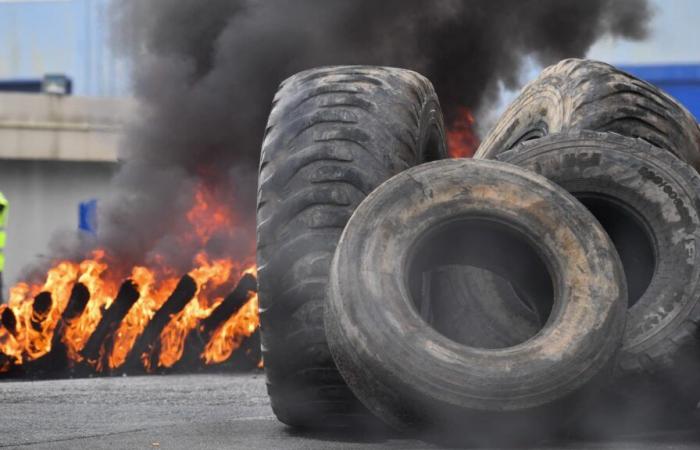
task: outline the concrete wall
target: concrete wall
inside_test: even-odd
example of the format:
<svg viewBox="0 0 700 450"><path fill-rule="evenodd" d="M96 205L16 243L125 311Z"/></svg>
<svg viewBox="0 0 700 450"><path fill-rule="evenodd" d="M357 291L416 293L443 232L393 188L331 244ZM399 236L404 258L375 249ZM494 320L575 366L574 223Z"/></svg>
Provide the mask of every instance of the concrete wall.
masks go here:
<svg viewBox="0 0 700 450"><path fill-rule="evenodd" d="M136 110L134 104L129 100L69 97L39 94L0 93L0 159L28 159L78 161L115 161L123 124Z"/></svg>
<svg viewBox="0 0 700 450"><path fill-rule="evenodd" d="M109 179L117 168L117 164L100 162L84 162L12 160L0 160L0 189L9 200L10 205L7 235L5 281L5 295L9 286L17 281L20 270L28 264L47 254L49 243L57 230L68 230L77 232L78 222L78 203L91 198L104 198L107 192Z"/></svg>
<svg viewBox="0 0 700 450"><path fill-rule="evenodd" d="M27 265L49 253L49 243L58 230L69 230L77 233L79 202L93 198L103 198L107 192L109 180L117 168L117 151L122 131L122 124L137 111L130 100L75 97L61 97L49 95L0 93L0 189L10 201L4 290L16 282L22 269Z"/></svg>

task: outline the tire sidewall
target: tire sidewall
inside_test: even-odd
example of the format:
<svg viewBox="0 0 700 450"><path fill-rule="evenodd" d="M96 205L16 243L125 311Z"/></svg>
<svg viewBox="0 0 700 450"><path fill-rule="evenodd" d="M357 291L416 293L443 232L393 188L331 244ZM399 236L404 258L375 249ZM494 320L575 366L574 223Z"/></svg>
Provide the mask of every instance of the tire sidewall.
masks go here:
<svg viewBox="0 0 700 450"><path fill-rule="evenodd" d="M633 213L642 222L654 249L656 264L650 285L642 296L628 311L627 327L620 359L621 372L638 371L645 368L638 360L649 361L648 353L656 360L652 365L672 366L672 357L665 358L658 346L678 331L698 307L700 276L697 251L700 245L700 231L697 207L700 203L700 178L694 170L669 153L642 141L604 133L581 132L549 137L536 142L527 143L509 152L501 154L498 159L539 173L561 186L575 196L583 192L606 197Z"/></svg>
<svg viewBox="0 0 700 450"><path fill-rule="evenodd" d="M482 161L456 160L429 163L394 177L369 196L355 212L343 234L332 264L326 317L326 333L336 363L353 391L376 415L395 427L403 428L418 423L459 423L467 417L510 417L521 422L528 412L543 411L533 415L539 419L551 412L546 406L587 391L612 362L624 329L625 285L619 260L602 228L590 225L593 217L575 200L543 178L507 164ZM411 247L423 234L454 216L493 214L520 227L551 265L551 274L561 298L544 329L531 340L512 348L492 351L470 348L445 338L421 319L413 307L406 288L405 271ZM575 264L587 268L582 272L571 271ZM493 176L487 183L479 183L478 178ZM569 301L575 294L580 301ZM498 204L508 204L499 210Z"/></svg>

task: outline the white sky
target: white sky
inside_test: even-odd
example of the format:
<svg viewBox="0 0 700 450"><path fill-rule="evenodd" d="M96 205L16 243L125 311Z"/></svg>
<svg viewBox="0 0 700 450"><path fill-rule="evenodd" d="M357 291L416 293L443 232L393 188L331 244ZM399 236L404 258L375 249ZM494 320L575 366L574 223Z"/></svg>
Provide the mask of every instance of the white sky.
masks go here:
<svg viewBox="0 0 700 450"><path fill-rule="evenodd" d="M649 0L655 12L650 27L650 35L643 41L636 42L607 38L596 43L587 54L588 58L604 61L616 65L691 63L700 64L700 0ZM481 111L479 115L479 134L484 135L503 110L517 95L519 90L514 91L503 91L500 99L497 105L486 105L487 111ZM537 77L543 68L531 61L520 76L524 84Z"/></svg>
<svg viewBox="0 0 700 450"><path fill-rule="evenodd" d="M652 0L651 2L655 10L655 15L651 24L651 33L648 39L642 42L630 42L618 40L606 39L598 42L590 51L588 56L593 59L597 59L616 64L694 63L700 63L700 0Z"/></svg>
<svg viewBox="0 0 700 450"><path fill-rule="evenodd" d="M127 92L128 79L125 68L116 63L104 41L106 35L104 27L107 11L105 5L109 0L68 0L50 1L0 0L0 78L37 77L49 72L65 73L74 78L76 93L83 95L107 95ZM649 0L655 10L649 38L645 41L632 43L621 40L605 39L594 46L589 53L589 57L616 64L671 63L700 63L700 0ZM531 66L522 76L524 82L539 74L540 68Z"/></svg>

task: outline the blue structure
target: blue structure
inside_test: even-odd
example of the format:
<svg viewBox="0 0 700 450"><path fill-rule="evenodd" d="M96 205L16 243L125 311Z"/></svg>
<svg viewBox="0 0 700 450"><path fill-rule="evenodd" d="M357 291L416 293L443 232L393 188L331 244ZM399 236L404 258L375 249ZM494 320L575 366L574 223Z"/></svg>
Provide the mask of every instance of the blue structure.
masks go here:
<svg viewBox="0 0 700 450"><path fill-rule="evenodd" d="M687 65L654 65L622 66L621 69L637 77L657 86L678 100L695 116L697 120L700 120L700 64L689 64Z"/></svg>
<svg viewBox="0 0 700 450"><path fill-rule="evenodd" d="M37 93L41 92L42 84L42 80L38 79L17 79L13 80L0 80L0 92L12 92L33 93Z"/></svg>
<svg viewBox="0 0 700 450"><path fill-rule="evenodd" d="M42 93L58 95L70 95L73 89L72 80L68 77L62 74L47 74L41 79L24 79L0 80L0 92Z"/></svg>
<svg viewBox="0 0 700 450"><path fill-rule="evenodd" d="M79 204L79 230L93 235L97 235L97 208L98 204L97 199L91 199Z"/></svg>

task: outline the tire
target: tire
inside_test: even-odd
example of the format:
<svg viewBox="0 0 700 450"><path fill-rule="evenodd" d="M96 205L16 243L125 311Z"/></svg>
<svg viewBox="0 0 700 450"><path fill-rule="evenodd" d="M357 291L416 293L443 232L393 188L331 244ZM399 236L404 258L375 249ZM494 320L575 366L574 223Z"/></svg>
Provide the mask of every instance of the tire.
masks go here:
<svg viewBox="0 0 700 450"><path fill-rule="evenodd" d="M521 444L535 434L554 428L582 396L587 396L611 376L611 370L624 328L627 293L621 264L610 240L591 214L569 194L544 178L514 166L494 161L450 160L422 165L397 175L374 191L355 211L340 240L331 269L325 319L329 345L339 369L351 389L373 413L391 426L404 430L419 430L435 440L450 437L482 445L502 440ZM535 337L514 347L492 350L468 347L445 337L420 317L415 302L421 272L456 263L481 267L504 275L505 279L530 288L548 285L549 293L556 292L552 313L546 325ZM548 274L542 283L542 267Z"/></svg>
<svg viewBox="0 0 700 450"><path fill-rule="evenodd" d="M447 157L443 121L436 95L430 82L419 74L403 69L356 66L315 68L293 76L282 83L275 97L262 148L259 175L257 213L257 256L263 357L272 409L280 421L292 426L316 428L349 426L364 420L366 413L348 389L336 369L326 343L323 316L327 278L332 256L343 228L356 207L374 188L393 175L422 162Z"/></svg>
<svg viewBox="0 0 700 450"><path fill-rule="evenodd" d="M491 349L510 347L525 341L534 336L543 327L543 322L534 308L523 301L520 295L507 280L493 272L471 266L444 266L425 273L423 285L422 300L419 310L423 318L446 337L456 342L473 347Z"/></svg>
<svg viewBox="0 0 700 450"><path fill-rule="evenodd" d="M612 238L623 262L630 296L626 330L618 367L618 378L652 376L661 383L680 391L693 408L700 398L700 382L696 380L700 369L700 343L698 339L698 325L700 321L700 232L698 207L700 203L700 175L689 166L672 155L640 139L632 139L615 134L581 131L547 137L523 143L514 150L499 155L500 160L537 172L564 188L589 207Z"/></svg>
<svg viewBox="0 0 700 450"><path fill-rule="evenodd" d="M521 142L560 132L580 130L591 130L605 132L614 132L625 136L644 139L655 146L669 151L700 170L700 130L694 117L678 102L654 86L602 62L577 59L566 59L553 66L546 68L538 78L525 87L516 100L511 103L478 149L475 157L492 159L499 153L513 148Z"/></svg>

